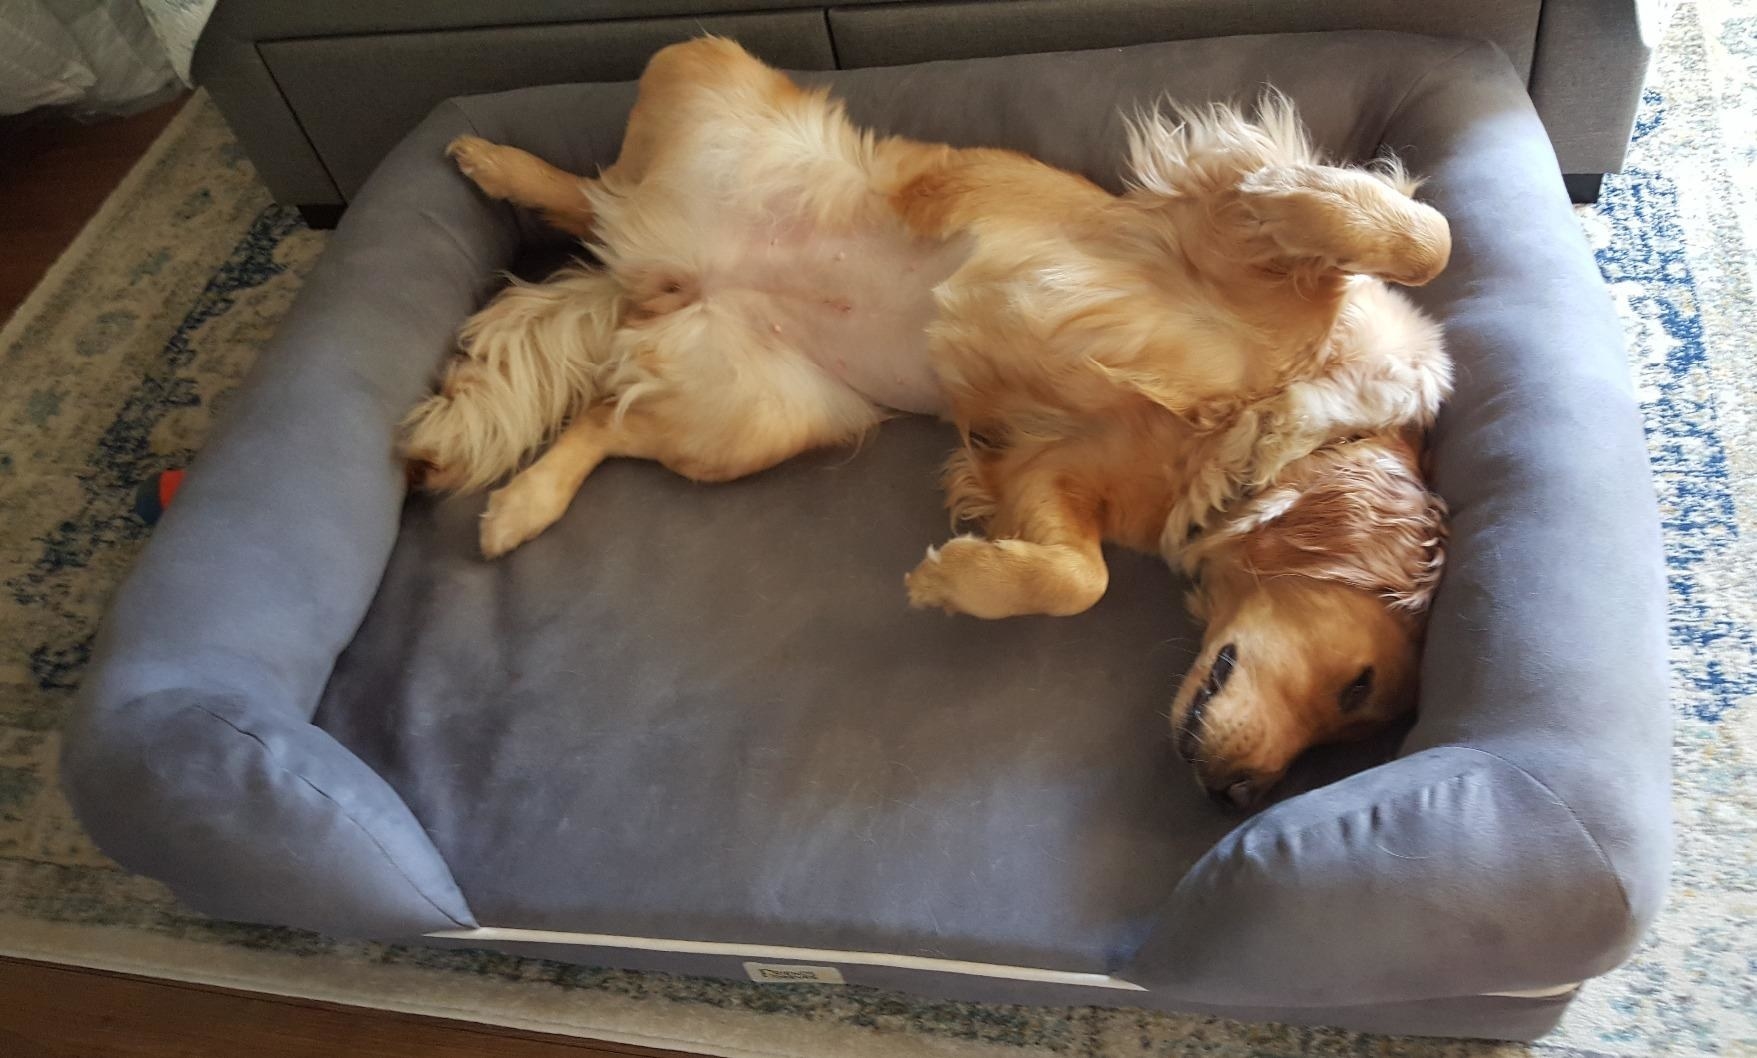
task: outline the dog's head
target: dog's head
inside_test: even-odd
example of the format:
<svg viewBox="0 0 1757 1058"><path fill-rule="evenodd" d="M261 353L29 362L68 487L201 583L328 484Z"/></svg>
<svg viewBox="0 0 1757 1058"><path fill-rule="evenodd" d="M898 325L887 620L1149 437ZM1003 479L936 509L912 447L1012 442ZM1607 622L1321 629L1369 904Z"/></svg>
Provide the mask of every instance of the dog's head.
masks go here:
<svg viewBox="0 0 1757 1058"><path fill-rule="evenodd" d="M1247 501L1228 521L1191 546L1185 562L1198 576L1193 608L1208 622L1202 649L1174 699L1171 720L1177 751L1195 767L1199 782L1216 797L1240 807L1252 807L1276 784L1297 756L1314 745L1366 736L1413 708L1427 605L1438 577L1445 531L1443 506L1422 482L1413 445L1399 438L1377 437L1324 449L1292 466L1281 484Z"/></svg>

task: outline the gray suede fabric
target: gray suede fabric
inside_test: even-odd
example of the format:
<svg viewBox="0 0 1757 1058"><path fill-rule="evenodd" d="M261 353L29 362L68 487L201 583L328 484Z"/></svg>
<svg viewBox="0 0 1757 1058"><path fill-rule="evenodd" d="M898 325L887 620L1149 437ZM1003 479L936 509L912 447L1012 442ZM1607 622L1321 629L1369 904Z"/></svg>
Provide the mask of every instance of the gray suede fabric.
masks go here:
<svg viewBox="0 0 1757 1058"><path fill-rule="evenodd" d="M1654 0L1544 0L1528 89L1568 173L1614 172L1620 170L1661 25L1660 5Z"/></svg>
<svg viewBox="0 0 1757 1058"><path fill-rule="evenodd" d="M1117 553L1113 590L1088 616L988 623L908 610L900 578L948 530L934 471L956 438L925 420L890 424L858 452L821 452L728 488L696 486L651 464L618 463L599 469L564 522L501 564L475 555L480 498L411 503L376 602L332 676L316 721L400 791L448 861L478 920L495 926L913 953L1098 973L1128 958L1167 888L1238 822L1211 805L1167 744L1163 714L1197 639L1162 561Z"/></svg>
<svg viewBox="0 0 1757 1058"><path fill-rule="evenodd" d="M535 84L635 81L652 52L706 32L734 38L770 64L791 69L829 69L836 63L820 11L780 11L681 18L570 22L557 25L513 25L362 36L330 36L261 42L256 48L337 186L349 197L360 188L386 152L440 100L452 95L490 92Z"/></svg>
<svg viewBox="0 0 1757 1058"><path fill-rule="evenodd" d="M853 68L1261 33L1384 30L1488 41L1501 47L1528 84L1566 173L1593 174L1620 168L1651 45L1652 0L1452 0L1419 4L1396 0L898 0L510 0L489 5L472 0L366 3L354 0L220 0L193 60L197 81L208 87L279 202L339 206L352 200L365 176L430 108L447 97L562 81L610 82L633 77L656 47L705 31L731 35L772 63L794 68Z"/></svg>
<svg viewBox="0 0 1757 1058"><path fill-rule="evenodd" d="M954 0L948 3L897 3L832 6L828 17L842 67L891 66L945 59L1126 46L1146 42L1253 34L1373 29L1485 40L1500 46L1522 76L1530 71L1540 11L1550 0L1474 0L1468 3L1409 3L1404 0L1354 0L1315 4L1304 0L1054 0Z"/></svg>
<svg viewBox="0 0 1757 1058"><path fill-rule="evenodd" d="M397 793L310 721L336 657L358 626L396 536L404 476L390 453L394 424L428 386L433 364L452 349L456 323L485 297L517 246L517 234L434 160L451 137L471 129L456 106L446 106L397 151L316 269L207 446L111 609L66 744L67 787L77 812L103 848L137 870L162 878L192 906L231 917L305 923L343 935L398 936L472 922L446 866ZM264 915L264 901L282 906L286 914Z"/></svg>
<svg viewBox="0 0 1757 1058"><path fill-rule="evenodd" d="M1243 822L1207 803L1165 744L1164 709L1198 641L1172 577L1154 558L1114 553L1111 593L1087 616L986 623L906 610L899 578L946 529L934 477L949 436L927 421L893 422L858 452L819 453L733 485L697 487L642 463L601 467L554 530L496 564L474 556L477 498L405 500L389 440L499 270L560 242L523 215L477 196L439 156L446 139L470 130L586 173L614 158L632 86L556 86L460 100L439 109L371 178L231 418L200 460L115 606L68 749L67 780L77 808L105 850L213 913L358 935L401 936L466 924L853 949L1116 974L1149 989L1126 993L847 965L846 980L983 1000L1118 1003L1394 1031L1531 1038L1552 1024L1567 1001L1480 995L1563 985L1603 972L1626 955L1658 908L1670 855L1662 589L1656 508L1614 314L1567 205L1551 149L1516 73L1492 46L1393 34L1337 33L1202 40L1118 50L820 74L864 124L930 139L1020 148L1117 187L1124 110L1157 98L1238 98L1272 82L1297 100L1318 141L1344 158L1401 150L1454 224L1453 265L1420 299L1446 321L1461 383L1435 434L1436 483L1455 511L1450 563L1432 621L1420 718L1400 742L1335 751L1310 764L1292 796ZM526 946L518 950L608 964L739 975L736 959Z"/></svg>

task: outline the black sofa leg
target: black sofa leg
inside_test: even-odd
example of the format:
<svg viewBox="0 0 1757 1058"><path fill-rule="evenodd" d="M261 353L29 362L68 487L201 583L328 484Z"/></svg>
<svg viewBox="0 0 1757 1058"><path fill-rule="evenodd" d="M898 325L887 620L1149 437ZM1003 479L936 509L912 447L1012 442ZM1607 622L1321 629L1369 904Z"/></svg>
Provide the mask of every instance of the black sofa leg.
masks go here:
<svg viewBox="0 0 1757 1058"><path fill-rule="evenodd" d="M296 207L309 228L321 230L328 230L336 227L345 209L343 204L301 204Z"/></svg>
<svg viewBox="0 0 1757 1058"><path fill-rule="evenodd" d="M1572 202L1579 204L1592 204L1598 200L1604 175L1603 173L1565 173L1563 178Z"/></svg>

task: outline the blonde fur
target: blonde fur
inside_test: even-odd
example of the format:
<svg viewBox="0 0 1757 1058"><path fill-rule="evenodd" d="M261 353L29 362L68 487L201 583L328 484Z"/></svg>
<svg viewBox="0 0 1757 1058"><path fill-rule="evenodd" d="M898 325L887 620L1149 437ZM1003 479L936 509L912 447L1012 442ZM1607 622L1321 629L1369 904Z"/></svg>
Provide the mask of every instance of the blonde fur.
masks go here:
<svg viewBox="0 0 1757 1058"><path fill-rule="evenodd" d="M1236 105L1217 102L1193 105L1166 98L1155 108L1127 119L1129 186L1138 192L1166 199L1180 199L1223 193L1237 185L1240 176L1274 165L1316 165L1322 163L1292 102L1284 95L1271 89L1260 98L1252 116Z"/></svg>
<svg viewBox="0 0 1757 1058"><path fill-rule="evenodd" d="M573 267L539 285L514 280L488 307L465 322L458 339L461 354L447 365L436 397L418 405L403 423L406 444L435 475L429 484L459 490L481 489L521 465L532 452L552 439L566 421L597 400L604 379L617 373L612 354L624 307L617 281L602 272Z"/></svg>
<svg viewBox="0 0 1757 1058"><path fill-rule="evenodd" d="M439 391L407 421L403 447L433 488L479 489L544 454L491 496L481 535L485 554L500 555L553 523L596 463L613 455L653 459L697 480L730 480L816 446L846 443L896 412L938 414L965 436L943 477L953 515L984 529L931 550L906 581L912 604L985 617L1082 611L1105 592L1104 539L1158 552L1194 572L1211 633L1252 637L1256 710L1281 726L1228 744L1216 705L1196 709L1188 680L1175 711L1181 731L1202 720L1204 783L1267 785L1301 747L1359 727L1363 713L1334 706L1351 667L1397 674L1369 696L1380 719L1407 705L1421 616L1439 565L1442 512L1420 481L1414 444L1451 386L1439 328L1386 283L1423 284L1441 271L1451 250L1445 219L1411 197L1416 182L1391 158L1354 168L1329 164L1313 147L1289 100L1270 93L1254 107L1164 105L1130 119L1128 192L1119 196L1014 152L929 145L856 128L825 90L804 90L727 41L708 38L662 50L647 67L618 161L593 180L561 172L526 153L464 137L450 151L483 192L527 206L585 239L603 266L510 287L467 324ZM1303 628L1314 619L1345 619L1352 630L1317 644Z"/></svg>

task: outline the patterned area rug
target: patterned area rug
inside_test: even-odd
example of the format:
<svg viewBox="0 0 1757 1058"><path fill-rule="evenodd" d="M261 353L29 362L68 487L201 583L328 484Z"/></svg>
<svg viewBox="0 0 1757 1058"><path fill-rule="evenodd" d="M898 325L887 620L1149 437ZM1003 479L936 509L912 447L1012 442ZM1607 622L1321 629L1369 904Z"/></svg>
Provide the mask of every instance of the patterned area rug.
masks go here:
<svg viewBox="0 0 1757 1058"><path fill-rule="evenodd" d="M1757 1055L1757 579L1757 348L1753 348L1753 281L1757 274L1757 0L1706 1L1677 10L1644 107L1628 173L1608 181L1602 204L1580 212L1626 320L1664 506L1671 572L1679 850L1673 894L1657 930L1628 966L1588 985L1560 1033L1533 1047L1392 1039L1109 1010L976 1007L853 988L775 987L600 970L494 955L339 942L294 931L212 922L180 908L159 885L121 872L89 846L57 791L58 730L78 684L100 613L147 532L131 511L133 488L157 469L184 465L290 300L325 241L270 201L207 99L199 94L0 336L0 583L0 951L153 974L729 1055L1157 1056L1428 1055Z"/></svg>

